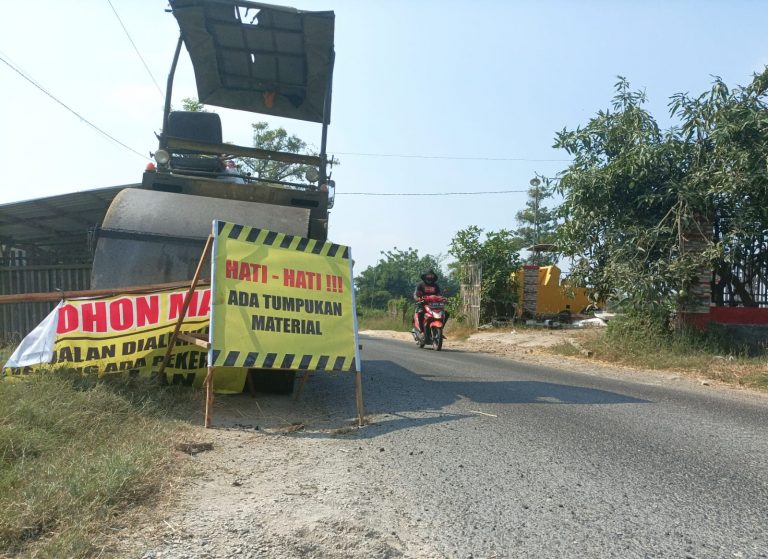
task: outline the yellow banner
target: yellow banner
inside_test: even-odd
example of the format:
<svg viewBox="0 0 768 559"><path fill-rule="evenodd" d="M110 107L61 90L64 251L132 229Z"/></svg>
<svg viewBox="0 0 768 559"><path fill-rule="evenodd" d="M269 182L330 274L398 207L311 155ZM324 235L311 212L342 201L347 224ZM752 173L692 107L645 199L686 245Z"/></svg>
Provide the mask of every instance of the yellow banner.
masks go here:
<svg viewBox="0 0 768 559"><path fill-rule="evenodd" d="M3 369L3 376L10 378L19 377L40 370L73 370L84 374L103 375L117 373L132 375L149 375L158 370L166 353L168 342L182 309L188 289L122 296L69 300L58 306L43 328L39 328L29 335L39 339L31 344L37 351L25 356L23 350L8 361L26 363L22 366L8 366ZM202 348L178 340L173 349L166 370L167 382L200 387L207 371L207 352ZM210 288L200 288L193 294L181 331L208 333L210 304ZM223 372L216 377L216 391L221 392L241 392L245 381L245 370ZM48 346L48 351L38 351L41 346Z"/></svg>
<svg viewBox="0 0 768 559"><path fill-rule="evenodd" d="M350 250L346 246L222 222L214 222L213 272L212 287L214 295L211 318L211 362L214 366L293 370L358 371L360 366Z"/></svg>

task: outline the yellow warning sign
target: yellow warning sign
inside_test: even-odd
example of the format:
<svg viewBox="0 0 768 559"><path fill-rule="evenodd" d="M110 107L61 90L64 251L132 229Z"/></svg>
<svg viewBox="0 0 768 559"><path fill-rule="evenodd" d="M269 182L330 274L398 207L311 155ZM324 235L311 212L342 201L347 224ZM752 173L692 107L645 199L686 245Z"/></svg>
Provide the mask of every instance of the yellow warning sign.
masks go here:
<svg viewBox="0 0 768 559"><path fill-rule="evenodd" d="M346 246L239 225L217 221L214 225L214 242L212 259L211 349L208 360L214 367L237 367L294 370L360 371L360 364L350 248Z"/></svg>

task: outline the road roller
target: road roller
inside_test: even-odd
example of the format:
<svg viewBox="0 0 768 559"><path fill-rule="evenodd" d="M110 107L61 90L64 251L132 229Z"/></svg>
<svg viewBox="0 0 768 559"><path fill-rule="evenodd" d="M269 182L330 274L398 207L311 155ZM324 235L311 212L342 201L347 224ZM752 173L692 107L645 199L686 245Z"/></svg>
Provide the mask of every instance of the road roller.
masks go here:
<svg viewBox="0 0 768 559"><path fill-rule="evenodd" d="M334 49L334 12L310 11L240 0L169 0L169 9L181 29L168 77L157 149L152 154L154 161L143 174L141 187L122 190L114 199L94 237L96 241L91 280L91 289L128 287L191 280L199 260L213 220L218 219L313 239L327 240L329 211L333 204L335 185L329 172L332 164L327 155L327 138L330 121ZM176 70L183 48L188 53L194 72L199 104L316 123L320 133L320 153L294 153L224 143L220 116L216 112L172 110L171 101ZM260 371L253 376L257 389L286 393L293 389L294 372ZM236 162L243 160L273 162L269 167L294 166L290 181L282 178L280 173L244 173Z"/></svg>

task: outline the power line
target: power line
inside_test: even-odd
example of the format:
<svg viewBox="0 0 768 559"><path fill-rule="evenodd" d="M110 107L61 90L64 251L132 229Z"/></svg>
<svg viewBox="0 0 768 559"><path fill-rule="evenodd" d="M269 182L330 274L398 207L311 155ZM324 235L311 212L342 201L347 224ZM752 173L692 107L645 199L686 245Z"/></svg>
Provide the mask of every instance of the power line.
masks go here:
<svg viewBox="0 0 768 559"><path fill-rule="evenodd" d="M38 83L30 76L0 55L0 62L2 62L27 81L57 103L76 116L80 120L92 128L100 134L142 158L144 161L149 158L127 145L97 126L60 100Z"/></svg>
<svg viewBox="0 0 768 559"><path fill-rule="evenodd" d="M396 192L392 193L374 192L337 192L335 196L348 195L371 196L448 196L471 195L490 195L516 193L527 193L528 189L524 190L510 190L488 191L462 192L448 192L426 193L418 193Z"/></svg>
<svg viewBox="0 0 768 559"><path fill-rule="evenodd" d="M499 161L542 162L571 162L571 159L546 159L524 158L502 157L485 157L463 156L435 155L405 154L364 153L360 152L334 152L335 155L356 156L393 158L426 159L449 160L476 161Z"/></svg>
<svg viewBox="0 0 768 559"><path fill-rule="evenodd" d="M164 94L162 90L141 54L139 50L111 1L112 0L107 0L107 1L135 51L153 82L162 98L164 98Z"/></svg>

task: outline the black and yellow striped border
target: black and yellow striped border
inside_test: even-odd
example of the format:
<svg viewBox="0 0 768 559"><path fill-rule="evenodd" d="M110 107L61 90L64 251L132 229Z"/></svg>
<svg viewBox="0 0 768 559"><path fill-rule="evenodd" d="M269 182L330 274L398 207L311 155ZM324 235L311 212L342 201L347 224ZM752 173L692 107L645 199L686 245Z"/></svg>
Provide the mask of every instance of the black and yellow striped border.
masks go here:
<svg viewBox="0 0 768 559"><path fill-rule="evenodd" d="M217 237L255 244L317 255L329 258L349 259L350 250L348 246L340 245L335 243L286 234L255 227L246 226L220 221L216 221L214 230Z"/></svg>
<svg viewBox="0 0 768 559"><path fill-rule="evenodd" d="M299 370L351 372L357 372L356 358L347 356L315 355L305 354L305 355L282 353L230 351L226 353L213 348L211 366L218 367L234 367L283 370Z"/></svg>
<svg viewBox="0 0 768 559"><path fill-rule="evenodd" d="M211 349L211 366L284 370L299 370L356 372L358 368L355 356L295 354L287 353L224 351ZM216 221L214 229L216 237L311 254L324 257L349 260L350 250L348 246L247 226L220 221Z"/></svg>

